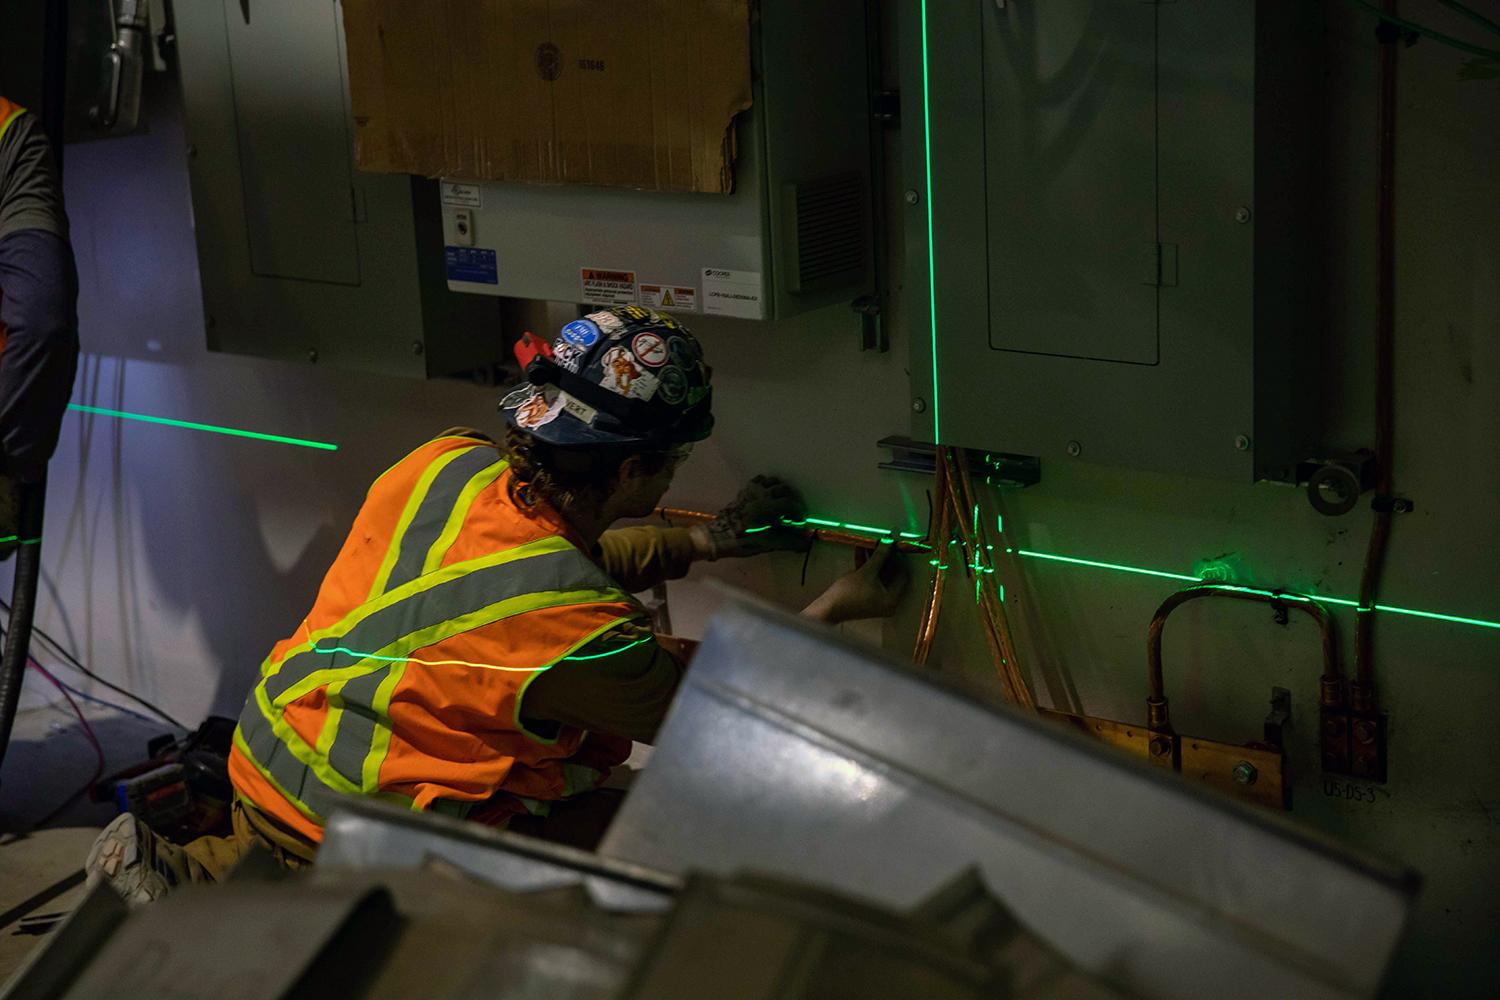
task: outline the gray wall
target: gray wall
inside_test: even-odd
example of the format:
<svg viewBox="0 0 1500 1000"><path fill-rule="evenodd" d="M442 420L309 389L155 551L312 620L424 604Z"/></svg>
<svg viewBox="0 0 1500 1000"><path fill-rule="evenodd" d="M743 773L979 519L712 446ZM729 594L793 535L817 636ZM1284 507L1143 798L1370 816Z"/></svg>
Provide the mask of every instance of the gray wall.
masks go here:
<svg viewBox="0 0 1500 1000"><path fill-rule="evenodd" d="M493 390L447 382L417 383L205 353L180 129L172 87L152 87L150 134L69 149L68 194L84 291L80 308L87 351L75 401L339 442L334 454L70 414L53 469L42 624L103 672L194 720L209 711L234 712L269 645L294 630L369 481L408 447L450 424L496 427ZM1295 817L1413 865L1427 878L1420 911L1390 994L1486 995L1500 968L1493 942L1500 927L1500 631L1408 618L1380 618L1377 672L1391 719L1391 781L1367 803L1330 795L1314 764L1317 641L1304 621L1275 628L1261 608L1191 606L1175 616L1165 642L1169 684L1178 729L1221 739L1255 739L1272 684L1294 690ZM1402 53L1398 190L1398 487L1419 503L1396 527L1382 599L1397 605L1500 620L1500 464L1500 228L1500 83L1458 81L1461 57L1425 41ZM684 471L669 501L711 508L755 472L781 473L804 488L814 512L870 524L924 518L923 481L876 470L878 438L907 430L906 331L894 322L891 354L859 354L854 318L835 308L776 326L697 322L716 371L721 428ZM1232 553L1258 583L1354 595L1369 517L1320 518L1296 491L1053 463L1040 486L1006 499L1006 531L1025 547L1185 573L1204 558ZM1330 446L1358 446L1371 439L1375 116L1373 23L1346 5L1330 6L1333 315L1327 348L1333 371L1323 403ZM1143 718L1145 625L1170 581L1031 561L1006 567L1008 603L1043 700L1123 720ZM672 593L680 631L694 633L717 598L700 584L724 578L797 606L846 565L848 552L818 549L802 586L800 556L701 567ZM992 676L970 604L954 596L935 658L936 670ZM897 649L909 646L917 608L913 598L895 622L856 629ZM1432 23L1465 31L1429 4Z"/></svg>

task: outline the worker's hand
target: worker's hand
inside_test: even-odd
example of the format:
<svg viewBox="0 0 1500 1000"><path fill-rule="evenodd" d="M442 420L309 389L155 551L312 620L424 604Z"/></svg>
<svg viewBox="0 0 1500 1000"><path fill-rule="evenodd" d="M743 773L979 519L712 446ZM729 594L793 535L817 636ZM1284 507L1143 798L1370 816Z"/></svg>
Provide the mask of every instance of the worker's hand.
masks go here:
<svg viewBox="0 0 1500 1000"><path fill-rule="evenodd" d="M719 512L713 521L690 528L698 556L708 559L749 556L776 550L804 551L810 543L804 533L783 523L783 519L802 521L805 515L805 505L799 493L788 483L771 476L756 476L741 491L731 504Z"/></svg>
<svg viewBox="0 0 1500 1000"><path fill-rule="evenodd" d="M802 612L804 616L830 624L866 618L888 617L893 614L906 588L908 577L904 561L896 552L894 543L878 544L864 565L838 579Z"/></svg>

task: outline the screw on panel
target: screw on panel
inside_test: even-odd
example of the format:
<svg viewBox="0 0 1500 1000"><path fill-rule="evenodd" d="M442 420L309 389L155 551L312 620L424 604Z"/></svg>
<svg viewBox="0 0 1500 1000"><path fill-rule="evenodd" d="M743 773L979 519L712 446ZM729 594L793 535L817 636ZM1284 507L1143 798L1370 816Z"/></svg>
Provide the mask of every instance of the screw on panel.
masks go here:
<svg viewBox="0 0 1500 1000"><path fill-rule="evenodd" d="M1244 435L1237 435L1234 440L1234 445L1237 451L1249 451L1251 444L1249 437Z"/></svg>
<svg viewBox="0 0 1500 1000"><path fill-rule="evenodd" d="M924 413L927 407L926 401L919 397L912 400L912 410L916 413Z"/></svg>
<svg viewBox="0 0 1500 1000"><path fill-rule="evenodd" d="M1237 783L1248 786L1254 784L1258 776L1258 770L1249 761L1241 761L1232 769L1232 776Z"/></svg>
<svg viewBox="0 0 1500 1000"><path fill-rule="evenodd" d="M310 348L307 352L307 358L309 362L317 363L319 357L318 352L315 348Z"/></svg>
<svg viewBox="0 0 1500 1000"><path fill-rule="evenodd" d="M914 189L909 189L905 191L904 196L905 202L909 205L916 205L919 201L919 193Z"/></svg>
<svg viewBox="0 0 1500 1000"><path fill-rule="evenodd" d="M1235 221L1242 224L1250 222L1251 217L1251 212L1248 207L1242 206L1235 211Z"/></svg>
<svg viewBox="0 0 1500 1000"><path fill-rule="evenodd" d="M411 346L413 355L422 355L424 352L424 344L420 341L413 341Z"/></svg>
<svg viewBox="0 0 1500 1000"><path fill-rule="evenodd" d="M1171 741L1165 737L1158 736L1153 738L1149 743L1149 751L1152 756L1159 757L1167 755L1171 749Z"/></svg>
<svg viewBox="0 0 1500 1000"><path fill-rule="evenodd" d="M1074 440L1068 442L1066 446L1066 451L1069 456L1074 457L1080 456L1082 451L1082 447L1080 442Z"/></svg>

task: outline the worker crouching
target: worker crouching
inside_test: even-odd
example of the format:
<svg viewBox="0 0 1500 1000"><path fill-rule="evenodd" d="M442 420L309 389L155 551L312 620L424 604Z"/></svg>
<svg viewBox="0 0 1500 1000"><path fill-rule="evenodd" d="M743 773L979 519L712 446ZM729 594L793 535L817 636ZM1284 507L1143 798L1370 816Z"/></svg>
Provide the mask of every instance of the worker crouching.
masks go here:
<svg viewBox="0 0 1500 1000"><path fill-rule="evenodd" d="M528 379L500 402L509 427L502 444L470 430L453 430L417 448L375 481L309 613L294 634L273 648L241 713L228 768L236 793L233 837L200 839L182 849L164 843L127 815L102 833L89 862L90 877L109 880L129 899L153 899L179 881L215 880L254 843L269 849L291 867L312 861L327 816L350 795L586 843L602 830L608 810L577 809L638 742L652 743L687 665L653 633L651 618L633 594L686 574L692 561L802 548L806 539L781 522L802 518L801 500L788 484L758 476L714 522L689 528L643 526L608 530L616 521L650 516L690 451L713 430L711 374L696 338L669 316L635 306L597 312L567 325L552 345L526 337L518 348ZM901 584L881 582L887 546L861 569L839 580L804 612L827 623L891 613ZM564 815L585 815L586 835L567 832Z"/></svg>

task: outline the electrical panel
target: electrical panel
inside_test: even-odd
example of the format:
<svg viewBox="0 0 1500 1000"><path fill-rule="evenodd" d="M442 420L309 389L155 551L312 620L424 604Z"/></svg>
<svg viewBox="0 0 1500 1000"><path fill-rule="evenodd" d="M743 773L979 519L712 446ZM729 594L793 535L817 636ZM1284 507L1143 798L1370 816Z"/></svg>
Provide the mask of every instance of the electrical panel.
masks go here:
<svg viewBox="0 0 1500 1000"><path fill-rule="evenodd" d="M446 268L451 289L478 294L606 305L640 304L680 313L771 320L835 303L848 303L871 290L873 266L871 242L871 133L865 0L832 0L816 4L763 0L752 23L753 107L737 121L734 191L728 195L637 191L584 185L539 185L446 179L441 188L444 245L431 247Z"/></svg>
<svg viewBox="0 0 1500 1000"><path fill-rule="evenodd" d="M487 370L506 355L497 304L449 292L441 261L422 251L440 240L435 183L403 175L376 175L354 171L340 4L299 0L199 0L175 4L176 40L183 94L194 217L209 347L216 351L322 363L389 374L432 376Z"/></svg>
<svg viewBox="0 0 1500 1000"><path fill-rule="evenodd" d="M1317 172L1322 168L1318 5L1238 0L1122 3L1105 0L945 4L906 0L901 19L907 289L912 335L912 403L916 436L939 442L1067 461L1086 461L1243 480L1294 478L1297 463L1311 454L1322 327Z"/></svg>

